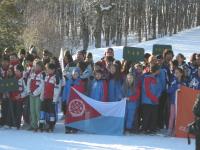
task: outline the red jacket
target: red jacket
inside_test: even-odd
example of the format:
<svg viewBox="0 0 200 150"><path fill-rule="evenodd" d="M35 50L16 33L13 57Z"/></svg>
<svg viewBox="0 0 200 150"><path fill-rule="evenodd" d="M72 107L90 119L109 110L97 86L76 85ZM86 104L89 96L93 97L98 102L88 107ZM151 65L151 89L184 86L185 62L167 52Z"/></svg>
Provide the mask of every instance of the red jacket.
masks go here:
<svg viewBox="0 0 200 150"><path fill-rule="evenodd" d="M135 101L139 101L141 94L141 90L142 82L140 81L136 84L135 88L137 88L135 90L135 94L130 96L129 97L130 101L137 102Z"/></svg>
<svg viewBox="0 0 200 150"><path fill-rule="evenodd" d="M47 75L45 78L44 83L44 87L42 91L41 96L40 95L41 100L50 100L54 102L56 102L57 101L60 94L61 86L60 87L61 83L60 85L61 82L57 83L56 76L55 74L51 75Z"/></svg>
<svg viewBox="0 0 200 150"><path fill-rule="evenodd" d="M44 87L44 83L43 76L42 72L37 73L33 72L34 73L31 73L27 83L28 93L30 93L34 96L36 96L40 95L43 87Z"/></svg>
<svg viewBox="0 0 200 150"><path fill-rule="evenodd" d="M18 90L16 91L10 92L10 97L12 101L22 101L27 95L27 89L23 78L22 76L19 80L18 78Z"/></svg>

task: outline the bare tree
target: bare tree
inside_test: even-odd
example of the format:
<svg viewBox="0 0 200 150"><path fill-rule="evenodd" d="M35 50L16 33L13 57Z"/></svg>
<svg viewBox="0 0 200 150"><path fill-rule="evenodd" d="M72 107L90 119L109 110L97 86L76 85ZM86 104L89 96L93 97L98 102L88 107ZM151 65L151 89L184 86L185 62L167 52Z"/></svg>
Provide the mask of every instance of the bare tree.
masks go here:
<svg viewBox="0 0 200 150"><path fill-rule="evenodd" d="M18 0L17 8L23 13L25 26L24 34L23 38L27 46L32 43L40 48L44 47L53 51L64 46L74 50L81 49L87 50L90 44L94 43L95 47L98 48L104 46L110 46L111 44L122 45L128 45L128 37L131 36L137 37L139 42L153 39L167 35L172 35L185 29L191 28L200 25L200 0L44 0Z"/></svg>

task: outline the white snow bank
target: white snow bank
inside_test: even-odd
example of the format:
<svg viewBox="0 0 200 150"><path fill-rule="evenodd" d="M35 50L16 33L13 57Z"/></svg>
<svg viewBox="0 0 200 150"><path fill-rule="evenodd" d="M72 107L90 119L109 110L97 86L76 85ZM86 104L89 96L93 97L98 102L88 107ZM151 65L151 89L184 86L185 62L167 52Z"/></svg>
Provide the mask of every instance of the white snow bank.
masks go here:
<svg viewBox="0 0 200 150"><path fill-rule="evenodd" d="M185 139L170 137L157 136L139 135L115 136L111 136L95 135L82 133L72 134L64 134L64 123L58 123L54 132L55 133L34 133L30 131L26 131L13 129L0 129L0 150L194 150L194 139L191 145L187 145L187 140Z"/></svg>

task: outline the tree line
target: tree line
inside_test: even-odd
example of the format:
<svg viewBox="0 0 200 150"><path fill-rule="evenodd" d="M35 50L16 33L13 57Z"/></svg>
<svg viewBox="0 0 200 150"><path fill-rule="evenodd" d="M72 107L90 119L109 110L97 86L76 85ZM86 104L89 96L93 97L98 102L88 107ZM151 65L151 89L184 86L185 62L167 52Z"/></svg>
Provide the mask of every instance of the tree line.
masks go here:
<svg viewBox="0 0 200 150"><path fill-rule="evenodd" d="M80 49L88 50L89 45L93 44L97 49L103 46L118 45L116 46L127 45L129 41L129 37L134 37L139 42L155 39L163 36L176 34L177 32L200 25L200 0L0 0L0 48L4 48L11 45L18 46L20 44L27 48L31 45L35 45L40 49L44 48L57 52L63 47L73 51Z"/></svg>

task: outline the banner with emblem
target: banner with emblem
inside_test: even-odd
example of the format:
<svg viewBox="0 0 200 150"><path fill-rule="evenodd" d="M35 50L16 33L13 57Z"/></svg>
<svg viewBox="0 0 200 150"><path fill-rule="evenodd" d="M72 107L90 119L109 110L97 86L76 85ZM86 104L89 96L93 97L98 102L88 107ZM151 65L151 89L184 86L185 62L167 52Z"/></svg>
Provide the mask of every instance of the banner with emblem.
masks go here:
<svg viewBox="0 0 200 150"><path fill-rule="evenodd" d="M67 111L65 121L65 126L74 128L90 133L100 134L115 135L122 135L124 130L125 109L126 105L126 101L124 100L116 102L100 102L93 99L83 94L72 88L71 89L70 96L69 100L67 104Z"/></svg>
<svg viewBox="0 0 200 150"><path fill-rule="evenodd" d="M11 78L9 79L4 79L0 80L0 93L10 92L18 90L18 83L16 79L15 78Z"/></svg>
<svg viewBox="0 0 200 150"><path fill-rule="evenodd" d="M166 49L172 50L172 46L170 45L164 45L158 44L154 44L153 47L153 55L162 55L165 48Z"/></svg>
<svg viewBox="0 0 200 150"><path fill-rule="evenodd" d="M124 47L123 50L123 59L128 60L126 61L131 61L135 63L139 62L144 60L144 50L143 48L135 47Z"/></svg>

